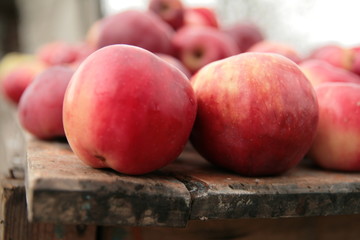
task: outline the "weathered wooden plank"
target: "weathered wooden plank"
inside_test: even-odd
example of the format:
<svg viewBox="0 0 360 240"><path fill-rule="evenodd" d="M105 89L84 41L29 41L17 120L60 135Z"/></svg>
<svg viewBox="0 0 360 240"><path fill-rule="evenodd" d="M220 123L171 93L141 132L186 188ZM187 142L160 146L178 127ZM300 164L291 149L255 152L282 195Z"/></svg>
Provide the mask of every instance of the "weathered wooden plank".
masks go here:
<svg viewBox="0 0 360 240"><path fill-rule="evenodd" d="M14 179L0 178L0 238L2 240L46 240L50 239L67 240L95 240L97 227L94 225L67 225L61 224L39 223L32 223L28 221L26 211L26 204L24 183L23 179Z"/></svg>
<svg viewBox="0 0 360 240"><path fill-rule="evenodd" d="M109 170L100 170L89 167L78 160L66 143L40 141L32 139L28 143L28 160L26 173L27 195L29 214L30 220L39 221L69 223L84 223L88 224L95 223L101 225L115 224L147 226L151 225L162 226L185 226L190 214L190 195L184 184L173 177L157 172L142 176L128 176Z"/></svg>
<svg viewBox="0 0 360 240"><path fill-rule="evenodd" d="M297 167L280 176L257 178L244 177L215 167L204 160L189 146L174 163L156 172L142 176L128 176L109 170L99 170L88 167L78 160L66 143L46 142L31 140L28 145L27 196L31 220L70 223L94 223L102 225L117 224L135 226L177 226L184 227L189 219L193 220L255 218L270 218L337 215L360 213L360 173L352 173L332 172L319 169L305 161Z"/></svg>
<svg viewBox="0 0 360 240"><path fill-rule="evenodd" d="M130 239L153 240L163 239L170 240L207 240L211 239L242 240L276 240L280 239L293 240L302 240L306 239L319 240L337 240L341 239L354 240L358 240L360 235L360 229L358 225L360 221L360 215L347 215L345 216L310 217L292 218L268 219L258 219L213 220L205 221L193 220L189 222L186 228L176 228L156 227L138 228L131 231L127 231L119 227L103 227L101 235L103 240L122 239L126 240Z"/></svg>
<svg viewBox="0 0 360 240"><path fill-rule="evenodd" d="M360 213L360 173L353 173L333 172L320 169L305 160L299 166L280 176L258 178L244 177L215 167L209 164L194 151L185 151L178 161L165 169L175 175L187 185L192 197L191 219L223 219L246 218L267 218L313 216L321 216Z"/></svg>

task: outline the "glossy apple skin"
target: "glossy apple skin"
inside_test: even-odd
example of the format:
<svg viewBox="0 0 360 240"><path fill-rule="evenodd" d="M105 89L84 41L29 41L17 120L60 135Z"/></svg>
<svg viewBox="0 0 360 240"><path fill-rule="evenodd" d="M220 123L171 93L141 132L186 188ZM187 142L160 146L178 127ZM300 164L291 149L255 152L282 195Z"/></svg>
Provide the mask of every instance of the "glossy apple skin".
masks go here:
<svg viewBox="0 0 360 240"><path fill-rule="evenodd" d="M16 105L18 104L22 95L25 90L38 74L44 70L45 66L41 63L37 61L27 62L19 65L15 67L5 74L1 80L1 87L2 93L8 101Z"/></svg>
<svg viewBox="0 0 360 240"><path fill-rule="evenodd" d="M314 87L316 87L323 83L334 82L345 82L360 83L360 77L356 74L352 72L342 68L336 67L332 65L325 61L314 59L308 59L310 60L305 60L299 64L300 68L307 77Z"/></svg>
<svg viewBox="0 0 360 240"><path fill-rule="evenodd" d="M175 30L183 26L184 22L184 15L185 9L183 4L181 0L150 0L149 3L148 8L155 13L164 21L170 25Z"/></svg>
<svg viewBox="0 0 360 240"><path fill-rule="evenodd" d="M320 86L316 89L319 105L319 124L316 137L309 153L309 157L315 161L320 166L326 169L345 171L360 171L360 88L360 84L348 83L328 83Z"/></svg>
<svg viewBox="0 0 360 240"><path fill-rule="evenodd" d="M62 112L64 96L67 86L74 72L73 68L62 66L54 66L48 68L38 75L25 91L19 102L18 111L19 120L22 127L33 135L41 139L50 139L65 136L62 118Z"/></svg>
<svg viewBox="0 0 360 240"><path fill-rule="evenodd" d="M200 70L191 80L198 102L198 112L191 138L192 144L204 158L213 163L226 169L248 176L260 176L280 174L297 165L309 149L314 138L318 120L318 107L314 89L295 63L284 57L277 54L261 53L244 53L209 64Z"/></svg>
<svg viewBox="0 0 360 240"><path fill-rule="evenodd" d="M196 72L201 68L211 62L218 60L237 54L239 50L234 40L226 34L216 29L208 27L198 26L188 26L182 28L177 31L173 38L173 44L175 48L176 55L185 66L192 74Z"/></svg>
<svg viewBox="0 0 360 240"><path fill-rule="evenodd" d="M104 18L95 23L90 29L87 38L88 44L96 49L102 48L102 47L114 44L127 44L141 47L155 53L163 53L173 55L173 50L171 40L174 31L168 24L163 21L154 13L150 11L130 10L126 10Z"/></svg>
<svg viewBox="0 0 360 240"><path fill-rule="evenodd" d="M222 29L225 33L232 37L236 42L238 46L240 52L238 53L246 52L250 47L259 42L264 40L264 35L261 30L255 23L247 22L238 22L231 25L227 26L226 26Z"/></svg>
<svg viewBox="0 0 360 240"><path fill-rule="evenodd" d="M97 168L104 168L108 167L125 174L144 174L160 168L170 163L181 153L187 141L195 119L197 106L195 96L189 80L180 70L148 51L134 46L124 45L112 45L98 50L90 56L80 65L71 81L67 90L64 102L64 127L69 144L77 156L88 165Z"/></svg>
<svg viewBox="0 0 360 240"><path fill-rule="evenodd" d="M246 51L249 52L256 52L271 53L275 53L279 54L288 58L296 63L300 63L302 60L299 54L293 47L286 44L267 40L263 40L263 41L258 42L252 46Z"/></svg>

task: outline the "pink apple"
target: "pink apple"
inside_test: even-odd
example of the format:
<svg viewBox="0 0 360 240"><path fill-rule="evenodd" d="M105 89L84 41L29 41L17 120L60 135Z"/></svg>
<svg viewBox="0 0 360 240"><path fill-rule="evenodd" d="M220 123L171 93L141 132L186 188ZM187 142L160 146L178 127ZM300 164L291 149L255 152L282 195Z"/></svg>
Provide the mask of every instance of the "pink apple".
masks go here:
<svg viewBox="0 0 360 240"><path fill-rule="evenodd" d="M28 86L34 79L36 75L37 75L45 69L45 66L40 62L36 60L32 62L27 62L19 65L13 68L4 75L1 81L1 87L2 93L6 99L13 103L17 105L19 102L20 98L25 90Z"/></svg>
<svg viewBox="0 0 360 240"><path fill-rule="evenodd" d="M350 70L355 73L355 74L360 75L360 46L355 46L351 48L350 48L353 53L352 61L352 65Z"/></svg>
<svg viewBox="0 0 360 240"><path fill-rule="evenodd" d="M197 105L193 90L187 77L175 67L148 51L138 47L126 45L112 45L98 50L87 58L79 67L73 77L67 90L64 102L64 125L67 139L75 154L85 163L96 168L108 167L125 174L144 174L160 168L175 160L182 151L187 141L195 119Z"/></svg>
<svg viewBox="0 0 360 240"><path fill-rule="evenodd" d="M198 103L198 111L191 137L192 144L204 158L218 166L249 176L259 176L280 174L297 165L309 149L314 138L318 121L318 107L315 92L310 83L295 63L281 55L268 53L244 53L209 64L200 70L191 80Z"/></svg>
<svg viewBox="0 0 360 240"><path fill-rule="evenodd" d="M95 50L85 43L70 43L62 41L55 41L44 44L37 52L37 57L44 63L50 66L68 64L75 64L82 61Z"/></svg>
<svg viewBox="0 0 360 240"><path fill-rule="evenodd" d="M141 47L155 53L164 53L172 55L173 51L171 40L174 30L154 13L150 11L126 10L110 16L108 16L96 22L89 30L87 38L87 42L96 49L113 44L127 44Z"/></svg>
<svg viewBox="0 0 360 240"><path fill-rule="evenodd" d="M240 52L244 52L246 51L252 46L256 43L264 40L264 36L261 30L255 23L247 22L238 22L224 27L222 30L233 38L236 42L239 48Z"/></svg>
<svg viewBox="0 0 360 240"><path fill-rule="evenodd" d="M360 83L360 76L359 76L352 72L342 68L336 67L332 65L325 61L314 59L308 59L310 60L305 60L299 64L301 70L302 70L314 87L316 87L320 84L331 82L347 82Z"/></svg>
<svg viewBox="0 0 360 240"><path fill-rule="evenodd" d="M206 7L194 7L192 8L187 8L185 9L184 18L184 25L189 26L204 26L216 28L219 28L219 24L217 15L214 9Z"/></svg>
<svg viewBox="0 0 360 240"><path fill-rule="evenodd" d="M325 61L334 66L342 68L349 70L351 70L353 66L354 53L351 49L347 48L334 44L328 44L326 45L322 45L314 49L310 54L308 58L311 59L317 59Z"/></svg>
<svg viewBox="0 0 360 240"><path fill-rule="evenodd" d="M150 0L149 3L148 8L155 13L164 21L174 28L175 30L183 26L184 22L184 10L185 12L184 6L181 0Z"/></svg>
<svg viewBox="0 0 360 240"><path fill-rule="evenodd" d="M48 68L38 75L25 91L19 102L18 109L19 120L24 129L31 133L33 135L41 139L50 139L58 137L65 137L62 119L62 111L64 96L67 86L74 72L74 70L69 67L63 66L54 66Z"/></svg>
<svg viewBox="0 0 360 240"><path fill-rule="evenodd" d="M360 88L360 84L348 83L330 83L321 85L316 89L319 105L319 125L316 137L308 155L320 166L327 169L346 171L360 171Z"/></svg>
<svg viewBox="0 0 360 240"><path fill-rule="evenodd" d="M197 26L197 27L192 26L184 27L177 31L173 38L173 44L175 48L177 56L190 72L194 73L207 64L212 62L218 60L237 54L239 50L235 41L231 37L217 29L212 28L208 27Z"/></svg>
<svg viewBox="0 0 360 240"><path fill-rule="evenodd" d="M270 53L274 53L282 55L288 58L296 63L298 63L302 60L299 54L292 46L282 43L267 40L263 40L255 44L246 51L251 52L257 52Z"/></svg>
<svg viewBox="0 0 360 240"><path fill-rule="evenodd" d="M182 72L189 78L191 77L191 73L190 72L184 65L181 61L174 57L170 55L164 54L160 54L160 53L156 55L158 56L162 59L178 68L181 72Z"/></svg>

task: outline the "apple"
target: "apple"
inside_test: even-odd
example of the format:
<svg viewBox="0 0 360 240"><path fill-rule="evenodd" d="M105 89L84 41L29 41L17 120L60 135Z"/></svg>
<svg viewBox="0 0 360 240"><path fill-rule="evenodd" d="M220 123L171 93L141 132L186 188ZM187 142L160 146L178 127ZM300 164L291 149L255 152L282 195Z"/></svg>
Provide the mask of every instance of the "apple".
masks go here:
<svg viewBox="0 0 360 240"><path fill-rule="evenodd" d="M148 6L149 10L153 11L156 14L164 21L170 25L175 30L183 26L184 22L184 10L185 12L184 6L181 0L150 0Z"/></svg>
<svg viewBox="0 0 360 240"><path fill-rule="evenodd" d="M11 71L15 68L22 64L31 62L36 61L36 58L34 54L29 54L18 52L9 52L11 53L6 53L0 60L0 81Z"/></svg>
<svg viewBox="0 0 360 240"><path fill-rule="evenodd" d="M264 40L257 43L256 43L247 50L249 52L255 52L272 53L276 53L284 56L288 58L296 63L300 63L302 59L301 58L299 54L293 47L283 43L266 40Z"/></svg>
<svg viewBox="0 0 360 240"><path fill-rule="evenodd" d="M353 54L352 61L352 65L350 70L355 73L355 74L360 75L360 46L355 46L351 48L350 48Z"/></svg>
<svg viewBox="0 0 360 240"><path fill-rule="evenodd" d="M191 73L194 73L207 64L233 55L238 54L239 50L235 41L231 37L217 29L209 27L199 26L188 26L180 29L176 32L173 38L173 44L175 48L176 55Z"/></svg>
<svg viewBox="0 0 360 240"><path fill-rule="evenodd" d="M325 61L334 66L342 68L349 70L351 70L353 66L354 53L351 49L347 48L334 44L328 44L326 45L322 45L314 49L313 50L308 57L308 59L317 59Z"/></svg>
<svg viewBox="0 0 360 240"><path fill-rule="evenodd" d="M214 9L206 7L194 7L190 8L186 8L184 14L184 25L187 26L204 26L216 28L219 28L219 24L217 15Z"/></svg>
<svg viewBox="0 0 360 240"><path fill-rule="evenodd" d="M92 27L89 30L87 37L88 44L96 49L102 48L102 47L114 44L127 44L141 47L155 53L163 53L173 55L173 50L171 40L174 30L158 16L154 13L150 11L130 10L126 10L113 15L108 16L94 23Z"/></svg>
<svg viewBox="0 0 360 240"><path fill-rule="evenodd" d="M300 68L307 77L314 87L316 87L320 84L330 82L351 82L360 84L360 76L359 76L352 72L342 68L336 67L332 65L325 61L314 59L308 59L310 60L305 60L299 64Z"/></svg>
<svg viewBox="0 0 360 240"><path fill-rule="evenodd" d="M154 54L144 49L134 46L120 44L108 46L98 50L88 57L77 69L67 89L64 101L63 117L66 136L71 147L77 156L85 163L95 168L111 168L121 173L134 175L147 173L160 168L175 160L182 151L188 139L195 119L197 106L195 96L189 80L181 71Z"/></svg>
<svg viewBox="0 0 360 240"><path fill-rule="evenodd" d="M312 159L321 167L327 169L345 171L360 171L360 88L360 84L348 83L328 83L319 86L316 90L319 104L319 124L316 136L308 155Z"/></svg>
<svg viewBox="0 0 360 240"><path fill-rule="evenodd" d="M315 136L318 120L318 106L315 92L311 84L295 63L279 54L265 53L244 53L211 63L201 69L191 80L198 103L198 112L190 139L195 149L208 161L223 168L248 176L261 176L281 174L298 164L308 151Z"/></svg>
<svg viewBox="0 0 360 240"><path fill-rule="evenodd" d="M80 62L84 59L95 50L85 43L81 43L75 44L62 41L53 41L55 42L50 42L43 45L39 49L36 54L41 61L49 66L68 64L75 64Z"/></svg>
<svg viewBox="0 0 360 240"><path fill-rule="evenodd" d="M20 123L23 128L33 135L41 139L51 139L65 136L62 120L62 111L64 96L67 86L75 70L67 66L54 66L48 68L38 75L25 91L19 102L18 109L18 114Z"/></svg>
<svg viewBox="0 0 360 240"><path fill-rule="evenodd" d="M182 72L189 78L191 77L191 73L190 72L184 65L180 60L172 56L171 55L158 53L157 56L158 56L162 59L178 68L181 72Z"/></svg>
<svg viewBox="0 0 360 240"><path fill-rule="evenodd" d="M24 91L37 75L45 69L45 66L40 62L35 60L31 62L25 62L18 65L14 67L3 75L1 81L1 90L4 97L10 102L16 105L18 104L21 97Z"/></svg>
<svg viewBox="0 0 360 240"><path fill-rule="evenodd" d="M247 22L238 22L233 24L223 27L223 31L227 34L231 36L236 42L240 51L240 53L247 51L250 47L254 45L254 44L264 40L264 36L261 30L255 23Z"/></svg>

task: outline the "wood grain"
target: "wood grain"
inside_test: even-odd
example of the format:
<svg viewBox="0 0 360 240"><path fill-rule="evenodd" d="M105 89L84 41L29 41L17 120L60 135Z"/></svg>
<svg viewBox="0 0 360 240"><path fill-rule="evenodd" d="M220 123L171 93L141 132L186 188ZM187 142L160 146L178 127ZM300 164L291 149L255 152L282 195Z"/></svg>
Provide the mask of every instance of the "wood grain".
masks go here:
<svg viewBox="0 0 360 240"><path fill-rule="evenodd" d="M78 160L66 143L52 142L53 143L31 140L28 144L28 167L26 176L28 205L30 219L35 221L59 222L72 224L79 223L107 225L114 224L148 226L152 225L161 226L185 226L190 215L190 195L183 183L172 177L160 172L139 176L127 176L108 169L104 170L94 169L87 166Z"/></svg>
<svg viewBox="0 0 360 240"><path fill-rule="evenodd" d="M12 179L0 178L0 193L0 240L47 240L51 239L64 240L96 240L96 231L97 229L95 225L65 225L60 223L56 224L46 223L32 223L28 221L26 212L25 187L24 189L23 179Z"/></svg>
<svg viewBox="0 0 360 240"><path fill-rule="evenodd" d="M234 173L217 168L207 162L194 151L184 151L176 163L165 169L170 172L183 182L188 188L192 197L191 219L198 219L202 220L211 219L263 218L318 216L353 214L360 214L360 205L358 199L360 199L360 173L335 172L319 169L308 160L304 160L299 166L279 176L256 178L244 177Z"/></svg>
<svg viewBox="0 0 360 240"><path fill-rule="evenodd" d="M102 231L102 240L122 239L127 240L156 240L160 239L173 240L265 240L277 240L281 239L292 240L337 240L341 239L352 240L358 240L360 235L360 228L357 226L360 221L360 215L345 215L343 216L311 217L291 218L269 219L258 219L212 220L205 221L195 220L189 221L186 228L145 227L134 229L126 229L119 227L104 227Z"/></svg>
<svg viewBox="0 0 360 240"><path fill-rule="evenodd" d="M151 174L140 176L127 176L111 170L94 169L86 166L74 155L66 143L50 142L44 142L32 139L28 144L27 195L30 216L32 220L69 223L92 223L102 225L120 224L124 226L156 226L185 227L189 220L299 217L360 214L360 173L331 172L319 169L305 160L297 167L280 176L257 178L244 177L234 173L217 168L207 162L201 157L188 145L178 159L168 166Z"/></svg>

